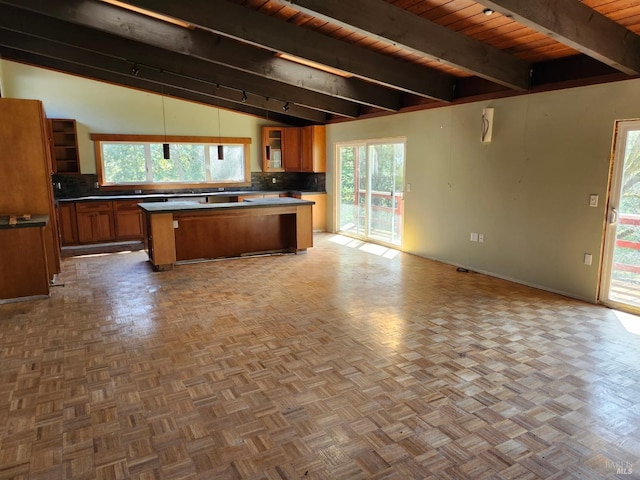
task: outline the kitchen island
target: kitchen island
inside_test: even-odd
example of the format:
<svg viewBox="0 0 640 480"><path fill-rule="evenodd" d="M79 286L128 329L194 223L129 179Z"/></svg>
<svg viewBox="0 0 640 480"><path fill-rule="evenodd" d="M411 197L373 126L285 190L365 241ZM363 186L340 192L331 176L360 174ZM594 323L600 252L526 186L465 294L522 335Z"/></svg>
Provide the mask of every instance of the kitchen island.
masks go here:
<svg viewBox="0 0 640 480"><path fill-rule="evenodd" d="M138 205L143 214L144 245L151 263L157 270L171 270L176 263L265 253L286 252L300 253L313 246L312 219L312 201L284 197L280 198L258 199L242 202L216 203L171 202L161 203L142 203Z"/></svg>

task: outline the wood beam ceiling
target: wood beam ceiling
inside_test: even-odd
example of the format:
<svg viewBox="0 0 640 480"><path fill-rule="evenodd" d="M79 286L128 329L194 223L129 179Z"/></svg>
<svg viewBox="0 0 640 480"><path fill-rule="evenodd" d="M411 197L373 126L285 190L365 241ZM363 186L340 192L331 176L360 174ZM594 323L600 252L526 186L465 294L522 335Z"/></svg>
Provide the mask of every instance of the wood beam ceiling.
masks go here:
<svg viewBox="0 0 640 480"><path fill-rule="evenodd" d="M533 2L529 0L483 0L483 4L515 20L552 38L625 73L632 75L640 73L640 36L578 1L554 0L537 0Z"/></svg>
<svg viewBox="0 0 640 480"><path fill-rule="evenodd" d="M400 92L355 78L344 78L338 75L326 73L316 69L278 58L273 53L201 30L190 30L100 2L90 2L83 0L58 0L54 2L43 0L30 0L2 1L0 3L30 10L61 20L86 26L183 55L192 57L215 64L220 64L287 84L358 103L394 112L400 108Z"/></svg>
<svg viewBox="0 0 640 480"><path fill-rule="evenodd" d="M280 3L289 5L295 9L344 27L384 41L468 72L491 81L520 91L529 89L530 79L530 65L526 62L490 46L436 24L381 0L276 0Z"/></svg>
<svg viewBox="0 0 640 480"><path fill-rule="evenodd" d="M340 70L369 81L417 95L444 101L452 101L455 80L450 76L365 49L260 13L229 2L217 2L213 9L209 0L195 0L188 2L178 2L170 0L127 0L129 4L154 12L183 20L191 24L228 37L278 52L292 55Z"/></svg>
<svg viewBox="0 0 640 480"><path fill-rule="evenodd" d="M5 5L0 5L0 29L27 34L71 47L78 46L88 51L116 58L124 62L116 73L126 74L131 72L133 65L143 66L210 83L210 85L203 84L203 93L210 95L212 91L219 98L231 101L244 103L279 112L286 101L291 102L289 115L296 116L315 122L323 122L325 118L324 112L354 118L359 112L356 104L344 100L310 91L261 77L160 49L102 32ZM59 48L55 53L56 58L65 60L67 49ZM0 34L0 42L8 42L10 37ZM20 49L20 45L4 43L9 47ZM241 101L243 91L247 92L246 102ZM32 53L45 54L41 50Z"/></svg>

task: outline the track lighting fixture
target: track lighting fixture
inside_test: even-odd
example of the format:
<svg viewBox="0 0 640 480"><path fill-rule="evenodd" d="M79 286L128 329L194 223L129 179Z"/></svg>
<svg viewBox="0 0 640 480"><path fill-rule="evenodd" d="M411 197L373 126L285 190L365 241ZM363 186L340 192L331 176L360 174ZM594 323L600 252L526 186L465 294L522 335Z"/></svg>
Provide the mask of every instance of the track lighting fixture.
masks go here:
<svg viewBox="0 0 640 480"><path fill-rule="evenodd" d="M283 107L283 111L288 112L289 108L289 102L286 102Z"/></svg>
<svg viewBox="0 0 640 480"><path fill-rule="evenodd" d="M135 76L137 77L139 74L140 73L138 68L137 65L134 65L131 70L131 73Z"/></svg>
<svg viewBox="0 0 640 480"><path fill-rule="evenodd" d="M248 98L246 92L244 91L243 90L241 100L243 103L247 101Z"/></svg>
<svg viewBox="0 0 640 480"><path fill-rule="evenodd" d="M486 8L483 10L483 14L486 14L484 15L489 16L493 14L494 12L494 10L490 8Z"/></svg>

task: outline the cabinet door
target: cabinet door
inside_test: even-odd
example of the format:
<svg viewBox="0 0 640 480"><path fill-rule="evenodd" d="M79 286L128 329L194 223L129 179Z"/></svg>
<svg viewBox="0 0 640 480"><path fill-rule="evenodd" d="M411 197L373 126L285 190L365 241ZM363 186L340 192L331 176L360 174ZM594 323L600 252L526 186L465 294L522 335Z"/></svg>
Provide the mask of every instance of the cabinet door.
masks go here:
<svg viewBox="0 0 640 480"><path fill-rule="evenodd" d="M310 126L301 128L301 148L302 158L301 171L306 172L326 172L326 135L324 126Z"/></svg>
<svg viewBox="0 0 640 480"><path fill-rule="evenodd" d="M76 245L78 242L77 223L75 207L74 203L59 203L58 209L60 237L62 245Z"/></svg>
<svg viewBox="0 0 640 480"><path fill-rule="evenodd" d="M315 203L312 207L312 212L313 232L321 232L326 231L326 217L327 213L326 204L326 193L304 193L297 197L305 200L314 201Z"/></svg>
<svg viewBox="0 0 640 480"><path fill-rule="evenodd" d="M78 230L78 239L80 243L87 243L106 242L115 240L113 212L112 202L96 202L78 203L76 207Z"/></svg>
<svg viewBox="0 0 640 480"><path fill-rule="evenodd" d="M285 171L292 172L300 172L302 167L301 144L301 129L293 127L294 128L287 128L283 129L283 154Z"/></svg>
<svg viewBox="0 0 640 480"><path fill-rule="evenodd" d="M282 139L283 133L283 128L277 127L263 127L262 134L262 143L263 171L266 172L280 172L284 171L283 158L283 143Z"/></svg>
<svg viewBox="0 0 640 480"><path fill-rule="evenodd" d="M139 200L115 201L115 232L116 240L140 240L143 238L142 213L138 206Z"/></svg>

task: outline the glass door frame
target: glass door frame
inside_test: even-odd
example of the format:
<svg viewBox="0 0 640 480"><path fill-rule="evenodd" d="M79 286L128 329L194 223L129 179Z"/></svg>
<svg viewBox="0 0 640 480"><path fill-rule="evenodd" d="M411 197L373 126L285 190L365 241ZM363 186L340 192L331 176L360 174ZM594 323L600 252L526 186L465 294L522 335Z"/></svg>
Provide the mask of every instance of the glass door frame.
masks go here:
<svg viewBox="0 0 640 480"><path fill-rule="evenodd" d="M611 285L614 262L614 255L617 237L618 221L621 199L627 141L629 132L640 130L640 119L636 120L617 120L615 124L612 157L612 164L610 168L610 174L606 214L603 232L604 236L598 297L598 302L605 305L616 309L629 311L637 314L640 313L640 308L614 300L610 298Z"/></svg>
<svg viewBox="0 0 640 480"><path fill-rule="evenodd" d="M377 145L398 144L402 144L403 148L402 183L401 197L404 202L404 192L406 165L406 145L407 141L406 137L391 137L379 139L337 142L335 145L335 189L336 193L335 200L335 231L345 235L398 249L402 247L404 224L404 212L398 229L400 241L398 245L370 235L371 221L371 194L372 178L371 169L370 148ZM364 148L366 159L365 159L367 171L366 177L365 203L363 206L365 212L362 229L364 234L353 233L346 231L341 231L341 194L342 162L339 149L349 147L354 148L357 152L359 148ZM394 189L392 195L392 205L396 203L395 176L394 177ZM359 198L359 191L354 192L356 198L356 202ZM359 160L356 152L355 166ZM395 214L392 222L395 222ZM357 231L361 231L359 225Z"/></svg>

